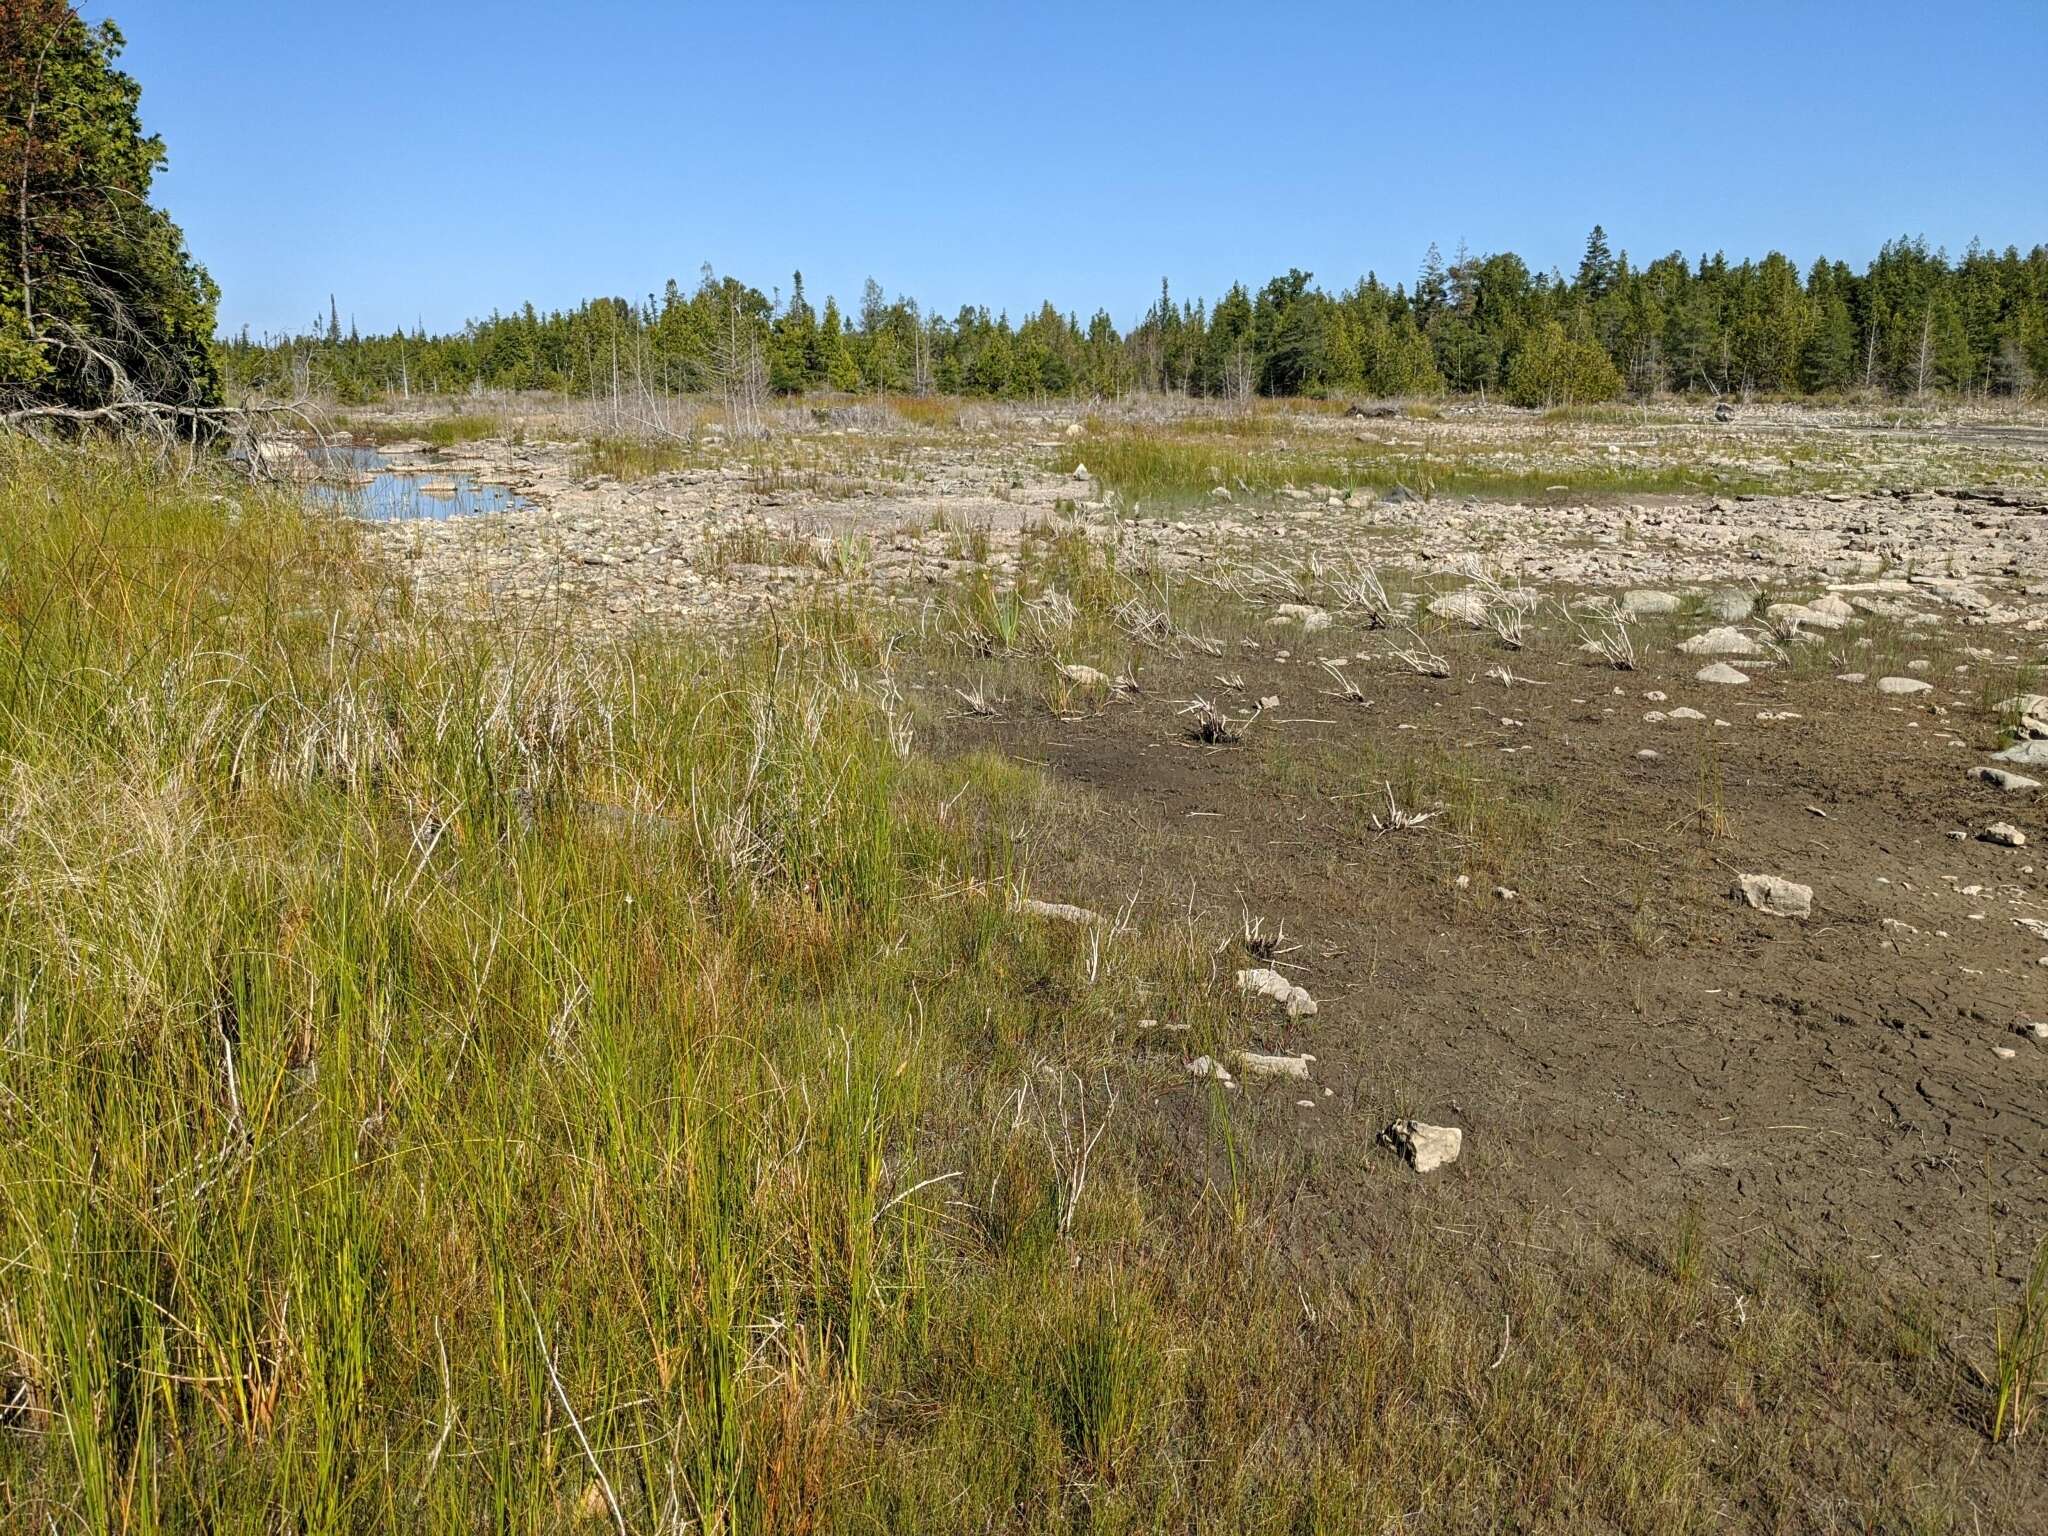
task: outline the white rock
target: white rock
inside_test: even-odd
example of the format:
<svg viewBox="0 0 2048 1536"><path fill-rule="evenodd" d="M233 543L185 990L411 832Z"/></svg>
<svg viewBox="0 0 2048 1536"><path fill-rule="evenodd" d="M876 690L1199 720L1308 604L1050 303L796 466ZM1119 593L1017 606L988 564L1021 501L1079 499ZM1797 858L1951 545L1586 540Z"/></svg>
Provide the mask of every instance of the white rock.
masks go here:
<svg viewBox="0 0 2048 1536"><path fill-rule="evenodd" d="M1418 1173L1428 1173L1457 1160L1462 1151L1462 1129L1455 1127L1440 1127L1413 1120L1399 1120L1390 1125L1381 1137L1382 1142L1398 1150Z"/></svg>
<svg viewBox="0 0 2048 1536"><path fill-rule="evenodd" d="M1731 624L1749 618L1753 611L1755 600L1753 594L1744 589L1731 587L1719 589L1709 595L1701 606L1708 615Z"/></svg>
<svg viewBox="0 0 2048 1536"><path fill-rule="evenodd" d="M1313 1055L1264 1054L1241 1050L1236 1056L1240 1066L1248 1075L1262 1077L1283 1077L1306 1080L1309 1076L1309 1068L1315 1059Z"/></svg>
<svg viewBox="0 0 2048 1536"><path fill-rule="evenodd" d="M1187 1063L1185 1069L1189 1076L1200 1079L1210 1079L1228 1084L1234 1080L1228 1069L1208 1056L1204 1054Z"/></svg>
<svg viewBox="0 0 2048 1536"><path fill-rule="evenodd" d="M1303 604L1287 603L1276 606L1275 617L1290 623L1298 623L1305 633L1316 633L1330 627L1332 620L1328 612L1319 607Z"/></svg>
<svg viewBox="0 0 2048 1536"><path fill-rule="evenodd" d="M2008 823L1999 822L1989 826L1979 835L1984 841L2003 846L2017 848L2027 846L2027 837L2024 832Z"/></svg>
<svg viewBox="0 0 2048 1536"><path fill-rule="evenodd" d="M1726 663L1717 662L1709 665L1696 673L1696 680L1703 683L1723 685L1746 685L1750 680L1748 675Z"/></svg>
<svg viewBox="0 0 2048 1536"><path fill-rule="evenodd" d="M1986 782L1999 789L2010 791L2026 791L2041 788L2041 781L2020 774L1993 767L1980 766L1970 769L1970 777Z"/></svg>
<svg viewBox="0 0 2048 1536"><path fill-rule="evenodd" d="M1081 925L1091 925L1104 921L1099 913L1076 905L1050 902L1029 898L1020 898L1015 907L1020 914Z"/></svg>
<svg viewBox="0 0 2048 1536"><path fill-rule="evenodd" d="M2023 765L2048 767L2048 740L2030 740L1993 754L1994 761L2015 763Z"/></svg>
<svg viewBox="0 0 2048 1536"><path fill-rule="evenodd" d="M1791 603L1770 604L1766 611L1768 617L1777 622L1795 629L1837 630L1843 628L1846 621L1811 605Z"/></svg>
<svg viewBox="0 0 2048 1536"><path fill-rule="evenodd" d="M1257 968L1241 970L1236 975L1240 989L1250 995L1267 997L1283 1004L1289 1017L1314 1016L1319 1006L1309 993L1275 970Z"/></svg>
<svg viewBox="0 0 2048 1536"><path fill-rule="evenodd" d="M1079 463L1072 473L1072 478L1077 481L1087 482L1093 478L1085 463Z"/></svg>
<svg viewBox="0 0 2048 1536"><path fill-rule="evenodd" d="M1626 616L1633 618L1676 613L1681 605L1676 594L1652 589L1635 589L1624 593L1619 603L1620 611Z"/></svg>
<svg viewBox="0 0 2048 1536"><path fill-rule="evenodd" d="M1427 610L1432 616L1460 621L1475 627L1483 625L1487 621L1488 604L1484 596L1476 591L1466 589L1443 594L1431 600Z"/></svg>
<svg viewBox="0 0 2048 1536"><path fill-rule="evenodd" d="M1062 674L1071 681L1082 686L1096 686L1109 687L1111 681L1108 676L1097 669L1083 664L1060 664L1059 669Z"/></svg>
<svg viewBox="0 0 2048 1536"><path fill-rule="evenodd" d="M1806 917L1811 914L1813 893L1811 887L1770 875L1760 874L1746 874L1739 876L1735 894L1755 909L1774 916L1787 917Z"/></svg>
<svg viewBox="0 0 2048 1536"><path fill-rule="evenodd" d="M1686 654L1699 655L1757 655L1762 653L1762 646L1754 639L1736 628L1724 626L1707 630L1680 643L1678 649Z"/></svg>
<svg viewBox="0 0 2048 1536"><path fill-rule="evenodd" d="M2048 1042L2048 1022L2038 1021L2023 1021L2015 1024L2015 1031L2038 1042Z"/></svg>
<svg viewBox="0 0 2048 1536"><path fill-rule="evenodd" d="M1881 677L1875 685L1879 692L1890 695L1913 695L1930 691L1933 685L1921 679L1898 676Z"/></svg>

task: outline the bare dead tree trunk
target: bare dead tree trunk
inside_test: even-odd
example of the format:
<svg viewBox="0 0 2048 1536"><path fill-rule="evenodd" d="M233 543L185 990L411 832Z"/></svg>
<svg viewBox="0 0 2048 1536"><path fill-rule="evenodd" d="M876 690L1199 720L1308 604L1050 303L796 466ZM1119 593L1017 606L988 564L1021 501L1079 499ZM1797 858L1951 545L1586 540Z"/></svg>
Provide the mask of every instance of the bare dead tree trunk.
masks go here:
<svg viewBox="0 0 2048 1536"><path fill-rule="evenodd" d="M1931 304L1924 314L1922 335L1919 347L1916 371L1916 394L1925 397L1931 350Z"/></svg>
<svg viewBox="0 0 2048 1536"><path fill-rule="evenodd" d="M736 439L757 437L762 434L762 403L766 388L765 365L752 324L743 322L736 300L728 304L728 324L715 360L724 399L729 434Z"/></svg>
<svg viewBox="0 0 2048 1536"><path fill-rule="evenodd" d="M1240 343L1232 352L1226 364L1225 375L1225 388L1228 397L1238 411L1243 412L1249 409L1252 392L1252 365L1248 349Z"/></svg>

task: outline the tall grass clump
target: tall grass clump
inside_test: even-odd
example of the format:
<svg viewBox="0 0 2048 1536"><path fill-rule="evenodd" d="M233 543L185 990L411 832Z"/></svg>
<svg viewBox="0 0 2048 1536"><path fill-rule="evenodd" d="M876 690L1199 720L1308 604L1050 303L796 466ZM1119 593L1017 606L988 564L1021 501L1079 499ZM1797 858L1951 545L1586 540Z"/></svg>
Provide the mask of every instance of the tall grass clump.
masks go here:
<svg viewBox="0 0 2048 1536"><path fill-rule="evenodd" d="M13 1269L0 1319L27 1435L0 1443L9 1516L105 1529L193 1528L290 1509L308 1530L419 1522L544 1529L605 1483L634 1523L746 1530L822 1499L833 1429L860 1403L931 1262L931 1197L903 1197L929 1170L910 1135L933 1049L918 1039L913 958L886 957L910 910L950 877L949 853L859 696L802 645L723 659L682 646L604 654L433 623L364 561L348 529L242 490L172 480L115 453L55 456L9 445L0 512L0 990L8 1020L0 1222Z"/></svg>
<svg viewBox="0 0 2048 1536"><path fill-rule="evenodd" d="M496 417L471 413L463 413L434 419L428 424L422 436L433 447L443 448L496 436L503 428Z"/></svg>
<svg viewBox="0 0 2048 1536"><path fill-rule="evenodd" d="M607 476L628 482L646 479L684 467L692 460L689 444L670 439L602 435L594 438L583 445L578 465L584 474Z"/></svg>

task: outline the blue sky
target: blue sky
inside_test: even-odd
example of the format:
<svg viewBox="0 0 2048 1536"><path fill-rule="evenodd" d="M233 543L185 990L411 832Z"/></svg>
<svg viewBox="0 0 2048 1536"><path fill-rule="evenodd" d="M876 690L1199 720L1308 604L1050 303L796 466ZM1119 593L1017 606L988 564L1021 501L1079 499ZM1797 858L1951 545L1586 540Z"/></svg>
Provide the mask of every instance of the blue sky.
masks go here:
<svg viewBox="0 0 2048 1536"><path fill-rule="evenodd" d="M2048 240L2048 3L1640 4L1209 4L662 4L652 0L369 0L340 8L277 0L86 0L125 30L147 124L171 149L160 195L222 287L224 327L305 327L335 293L347 324L441 328L530 299L547 308L694 279L704 261L769 289L802 267L811 296L855 300L866 276L949 313L968 300L1021 313L1042 301L1131 322L1170 276L1177 295L1207 295L1299 265L1334 287L1364 274L1411 282L1427 247L1518 250L1537 267L1572 267L1593 222L1637 259L1675 250L1865 259L1900 232L1952 248Z"/></svg>

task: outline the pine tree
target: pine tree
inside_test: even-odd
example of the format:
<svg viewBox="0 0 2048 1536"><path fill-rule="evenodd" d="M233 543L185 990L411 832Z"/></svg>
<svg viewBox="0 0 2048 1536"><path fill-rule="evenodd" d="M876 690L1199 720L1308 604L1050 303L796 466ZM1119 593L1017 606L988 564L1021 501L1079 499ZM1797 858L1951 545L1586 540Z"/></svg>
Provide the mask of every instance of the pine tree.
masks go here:
<svg viewBox="0 0 2048 1536"><path fill-rule="evenodd" d="M1433 241L1429 244L1415 290L1414 305L1418 321L1426 328L1432 318L1449 305L1448 281L1438 244Z"/></svg>
<svg viewBox="0 0 2048 1536"><path fill-rule="evenodd" d="M861 375L851 349L843 335L836 344L831 354L828 368L827 381L832 389L843 392L855 392L861 388Z"/></svg>
<svg viewBox="0 0 2048 1536"><path fill-rule="evenodd" d="M1596 224L1589 235L1575 284L1576 291L1587 299L1596 301L1607 294L1615 281L1616 267L1602 226Z"/></svg>
<svg viewBox="0 0 2048 1536"><path fill-rule="evenodd" d="M162 140L141 133L137 82L115 67L124 39L110 21L90 27L65 0L0 0L0 227L0 404L86 408L146 401L190 408L218 404L222 382L213 340L217 288L188 255L178 227L149 200L154 175L166 158Z"/></svg>

